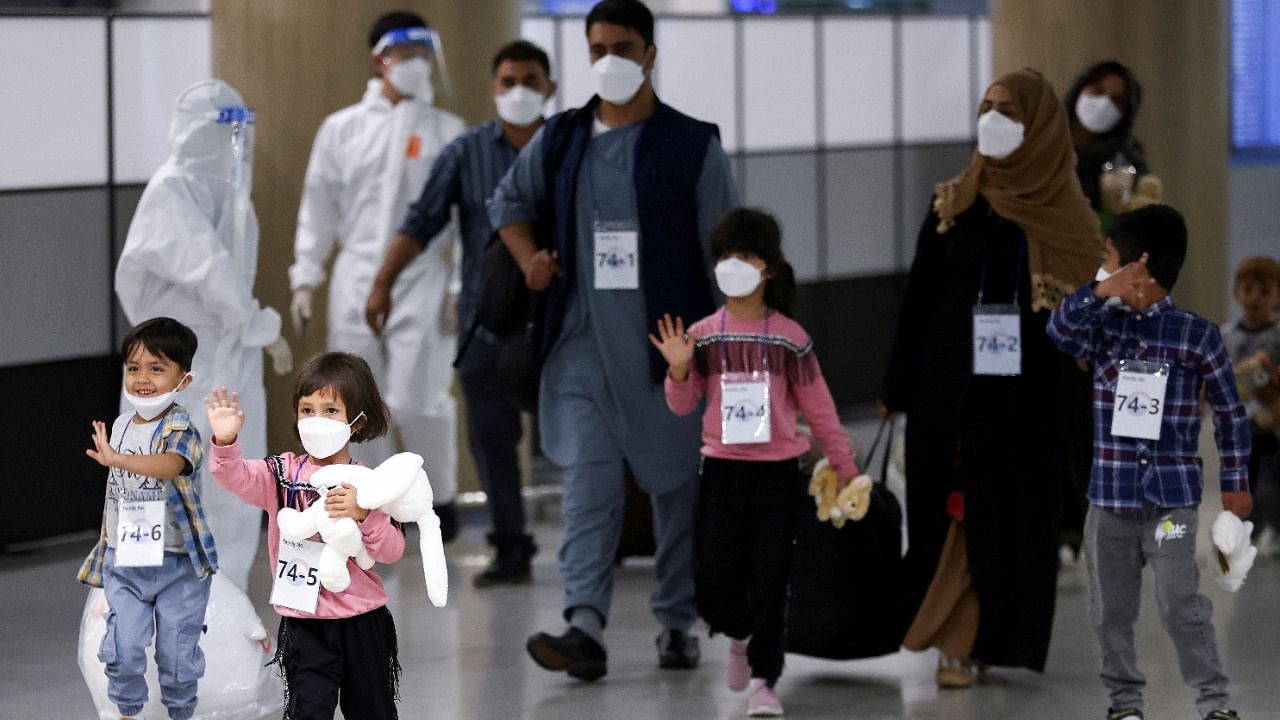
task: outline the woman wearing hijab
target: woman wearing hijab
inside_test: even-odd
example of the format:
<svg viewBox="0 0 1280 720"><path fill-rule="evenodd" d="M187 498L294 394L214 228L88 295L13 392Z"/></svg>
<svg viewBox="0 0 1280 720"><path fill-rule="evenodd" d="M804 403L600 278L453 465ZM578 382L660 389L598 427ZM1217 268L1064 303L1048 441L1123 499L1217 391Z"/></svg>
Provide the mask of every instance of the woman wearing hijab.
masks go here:
<svg viewBox="0 0 1280 720"><path fill-rule="evenodd" d="M1149 173L1143 146L1133 135L1133 128L1142 100L1142 87L1130 69L1119 62L1109 60L1097 63L1085 70L1066 93L1064 102L1077 155L1076 172L1084 192L1094 210L1100 214L1104 231L1116 213L1128 209L1129 201L1118 186L1112 191L1105 190L1108 184L1103 178L1110 173L1116 175L1112 185L1122 181L1135 184L1137 179Z"/></svg>
<svg viewBox="0 0 1280 720"><path fill-rule="evenodd" d="M1028 69L1002 76L987 89L978 114L978 148L963 174L936 187L933 205L921 229L882 395L883 413L907 413L906 462L909 541L903 602L908 649L939 648L943 653L937 677L941 687L966 687L990 665L1044 669L1054 612L1063 451L1059 434L1058 356L1044 332L1048 314L1066 294L1093 278L1104 254L1098 222L1080 188L1066 115L1052 87L1038 72Z"/></svg>

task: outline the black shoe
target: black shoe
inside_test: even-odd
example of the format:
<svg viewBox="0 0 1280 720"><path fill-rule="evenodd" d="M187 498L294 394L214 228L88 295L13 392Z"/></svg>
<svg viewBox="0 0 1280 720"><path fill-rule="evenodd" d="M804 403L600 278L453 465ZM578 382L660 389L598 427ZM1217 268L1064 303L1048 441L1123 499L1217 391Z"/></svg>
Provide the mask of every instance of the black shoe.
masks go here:
<svg viewBox="0 0 1280 720"><path fill-rule="evenodd" d="M457 537L459 530L459 523L455 503L451 500L450 502L434 506L434 511L440 521L442 540L445 543L450 543Z"/></svg>
<svg viewBox="0 0 1280 720"><path fill-rule="evenodd" d="M1144 716L1141 710L1133 708L1113 708L1108 710L1106 720L1143 720Z"/></svg>
<svg viewBox="0 0 1280 720"><path fill-rule="evenodd" d="M691 669L696 668L700 660L699 640L680 630L666 629L654 640L658 651L659 667L663 669Z"/></svg>
<svg viewBox="0 0 1280 720"><path fill-rule="evenodd" d="M570 627L563 635L553 636L543 632L537 633L529 638L526 644L526 648L530 656L540 667L554 672L565 671L572 677L589 682L594 681L607 674L607 655L605 649L586 633L575 627Z"/></svg>
<svg viewBox="0 0 1280 720"><path fill-rule="evenodd" d="M495 586L528 584L532 581L531 568L531 559L538 549L531 536L522 534L513 536L504 536L497 534L490 534L487 539L495 549L495 556L489 567L473 578L473 586L477 588L486 588Z"/></svg>
<svg viewBox="0 0 1280 720"><path fill-rule="evenodd" d="M1240 717L1236 711L1232 710L1218 710L1220 711L1215 711L1206 716L1205 720L1240 720Z"/></svg>

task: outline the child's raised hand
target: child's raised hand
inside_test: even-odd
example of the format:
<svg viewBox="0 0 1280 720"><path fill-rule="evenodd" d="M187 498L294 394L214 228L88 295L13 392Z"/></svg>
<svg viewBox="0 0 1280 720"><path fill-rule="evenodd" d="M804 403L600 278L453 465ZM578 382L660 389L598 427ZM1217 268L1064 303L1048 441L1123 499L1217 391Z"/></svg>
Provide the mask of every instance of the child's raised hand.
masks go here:
<svg viewBox="0 0 1280 720"><path fill-rule="evenodd" d="M1099 298L1122 297L1136 291L1143 290L1156 283L1147 270L1148 254L1144 253L1138 260L1125 265L1107 278L1096 285L1094 289L1095 296Z"/></svg>
<svg viewBox="0 0 1280 720"><path fill-rule="evenodd" d="M689 365L693 357L695 346L695 339L686 333L682 318L677 317L674 322L669 314L665 314L657 323L658 336L649 335L649 340L659 351L670 366L669 375L678 382L683 382L688 376Z"/></svg>
<svg viewBox="0 0 1280 720"><path fill-rule="evenodd" d="M92 421L93 432L90 438L95 448L86 450L86 454L104 467L114 467L118 454L110 444L105 423L100 421Z"/></svg>
<svg viewBox="0 0 1280 720"><path fill-rule="evenodd" d="M205 398L204 402L213 437L214 445L229 445L235 441L245 421L244 413L238 408L238 393L233 392L229 394L226 386L212 390L211 395Z"/></svg>

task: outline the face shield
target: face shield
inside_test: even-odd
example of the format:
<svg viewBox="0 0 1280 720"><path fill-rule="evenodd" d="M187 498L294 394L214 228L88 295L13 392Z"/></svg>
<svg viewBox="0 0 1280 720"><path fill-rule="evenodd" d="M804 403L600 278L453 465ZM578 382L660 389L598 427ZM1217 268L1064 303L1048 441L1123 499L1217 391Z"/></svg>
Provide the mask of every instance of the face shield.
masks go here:
<svg viewBox="0 0 1280 720"><path fill-rule="evenodd" d="M434 99L433 75L438 77L440 86L446 95L451 94L451 86L443 48L439 35L434 29L424 27L397 28L384 34L374 46L371 54L380 58L384 68L383 78L401 94L429 103Z"/></svg>
<svg viewBox="0 0 1280 720"><path fill-rule="evenodd" d="M179 96L170 129L170 138L174 162L190 174L220 180L238 190L247 190L251 184L255 114L233 88L217 79L195 83Z"/></svg>
<svg viewBox="0 0 1280 720"><path fill-rule="evenodd" d="M256 119L256 112L252 109L240 106L222 108L208 116L217 126L229 128L230 134L230 147L233 163L227 180L234 187L239 189L246 185L253 162L253 130Z"/></svg>

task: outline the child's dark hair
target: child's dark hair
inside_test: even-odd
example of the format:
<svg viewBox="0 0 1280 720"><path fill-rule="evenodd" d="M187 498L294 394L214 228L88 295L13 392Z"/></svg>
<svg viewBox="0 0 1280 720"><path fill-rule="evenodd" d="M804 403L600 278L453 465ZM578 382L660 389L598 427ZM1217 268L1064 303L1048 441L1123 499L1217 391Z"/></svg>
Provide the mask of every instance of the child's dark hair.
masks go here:
<svg viewBox="0 0 1280 720"><path fill-rule="evenodd" d="M155 356L166 358L176 364L185 372L190 370L198 345L198 338L191 329L178 321L168 317L157 317L145 321L136 326L126 335L121 344L121 355L126 363L139 346Z"/></svg>
<svg viewBox="0 0 1280 720"><path fill-rule="evenodd" d="M390 413L383 400L370 368L364 359L356 355L338 352L330 352L319 355L307 362L299 372L293 398L294 413L303 397L328 389L336 393L344 403L349 421L364 413L364 422L352 433L352 442L363 442L381 436L387 432Z"/></svg>
<svg viewBox="0 0 1280 720"><path fill-rule="evenodd" d="M600 22L612 24L636 31L644 39L646 49L654 44L654 17L648 7L638 0L601 0L592 7L585 20L585 31L588 36L593 25Z"/></svg>
<svg viewBox="0 0 1280 720"><path fill-rule="evenodd" d="M1121 266L1138 261L1145 252L1148 256L1147 269L1152 278L1165 290L1172 290L1186 258L1188 241L1186 224L1181 214L1173 208L1166 205L1152 204L1117 216L1107 234L1118 253Z"/></svg>
<svg viewBox="0 0 1280 720"><path fill-rule="evenodd" d="M761 209L740 207L729 210L717 222L710 235L711 254L717 262L734 253L753 254L766 262L766 274L772 274L765 282L764 300L766 305L786 315L790 315L796 292L796 282L793 269L784 258L781 247L781 229L775 217Z"/></svg>
<svg viewBox="0 0 1280 720"><path fill-rule="evenodd" d="M491 74L495 74L500 66L505 61L535 61L542 67L549 78L551 73L549 57L546 52L532 42L521 39L507 43L496 52L491 62Z"/></svg>

